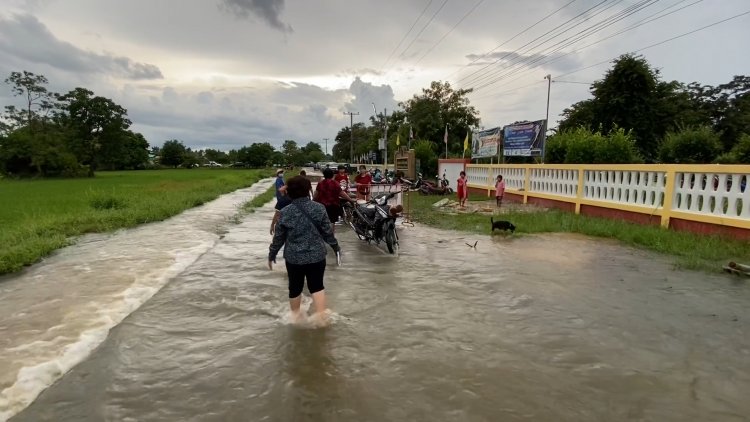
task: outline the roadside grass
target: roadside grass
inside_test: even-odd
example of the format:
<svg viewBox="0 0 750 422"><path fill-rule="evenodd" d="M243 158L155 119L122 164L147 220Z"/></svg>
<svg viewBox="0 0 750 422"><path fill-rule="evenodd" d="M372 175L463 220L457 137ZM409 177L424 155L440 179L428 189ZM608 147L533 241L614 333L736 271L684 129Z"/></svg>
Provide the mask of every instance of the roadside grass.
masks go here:
<svg viewBox="0 0 750 422"><path fill-rule="evenodd" d="M57 249L72 243L72 237L93 232L107 232L136 225L163 220L190 208L201 205L221 195L252 184L269 175L269 170L219 169L176 169L170 170L99 172L94 178L79 179L0 180L0 270L0 274L13 272L33 263Z"/></svg>
<svg viewBox="0 0 750 422"><path fill-rule="evenodd" d="M256 208L260 208L275 198L275 185L273 184L263 193L258 195L251 200L243 204L243 208L246 212L250 213L254 212Z"/></svg>
<svg viewBox="0 0 750 422"><path fill-rule="evenodd" d="M675 258L675 266L679 268L712 272L721 271L721 267L731 261L750 263L750 242L743 241L715 235L704 235L664 229L656 226L647 226L618 220L592 217L551 209L534 211L512 211L493 217L498 219L511 221L516 227L515 235L558 232L578 233L590 236L615 239L629 245L669 255ZM412 219L427 225L438 228L483 234L491 234L490 216L477 213L450 215L440 212L431 206L442 197L410 195ZM485 196L471 196L468 201L487 201Z"/></svg>

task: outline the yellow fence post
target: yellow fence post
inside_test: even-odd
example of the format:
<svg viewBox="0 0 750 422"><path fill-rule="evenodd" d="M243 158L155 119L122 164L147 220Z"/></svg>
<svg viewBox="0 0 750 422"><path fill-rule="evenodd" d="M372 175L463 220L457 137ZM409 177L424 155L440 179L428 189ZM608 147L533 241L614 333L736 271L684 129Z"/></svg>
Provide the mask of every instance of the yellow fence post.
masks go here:
<svg viewBox="0 0 750 422"><path fill-rule="evenodd" d="M527 166L524 166L524 187L523 204L527 204L528 202L528 195L530 183L530 178L531 168L529 165L525 165Z"/></svg>
<svg viewBox="0 0 750 422"><path fill-rule="evenodd" d="M661 226L665 228L669 228L670 219L672 208L673 199L676 181L676 170L672 167L667 167L664 177L665 177L665 184L664 201L661 216Z"/></svg>
<svg viewBox="0 0 750 422"><path fill-rule="evenodd" d="M491 197L491 190L494 185L492 181L492 164L490 164L487 171L487 197Z"/></svg>
<svg viewBox="0 0 750 422"><path fill-rule="evenodd" d="M583 167L578 169L578 180L576 196L575 210L575 214L580 214L581 202L584 196L584 181L585 171Z"/></svg>

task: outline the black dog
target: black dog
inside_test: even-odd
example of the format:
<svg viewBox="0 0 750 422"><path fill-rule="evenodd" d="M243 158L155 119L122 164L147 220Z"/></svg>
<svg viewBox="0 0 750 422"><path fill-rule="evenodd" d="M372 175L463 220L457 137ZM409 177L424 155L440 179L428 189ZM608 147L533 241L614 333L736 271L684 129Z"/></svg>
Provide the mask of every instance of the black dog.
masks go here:
<svg viewBox="0 0 750 422"><path fill-rule="evenodd" d="M495 222L491 216L492 231L494 234L494 230L497 229L505 231L510 230L513 234L516 228L511 222L507 221L499 221Z"/></svg>

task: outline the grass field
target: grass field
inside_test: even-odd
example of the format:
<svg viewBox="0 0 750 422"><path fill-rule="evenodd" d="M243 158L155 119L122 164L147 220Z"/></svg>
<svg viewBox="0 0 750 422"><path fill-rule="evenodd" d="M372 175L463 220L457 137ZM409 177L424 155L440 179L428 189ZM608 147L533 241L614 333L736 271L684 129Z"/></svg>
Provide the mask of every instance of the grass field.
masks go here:
<svg viewBox="0 0 750 422"><path fill-rule="evenodd" d="M21 180L0 180L0 270L0 274L13 272L35 262L52 251L68 244L72 236L93 232L104 232L165 219L176 214L214 199L220 195L252 184L264 177L271 176L271 170L210 169L172 170L101 172L94 178L77 179Z"/></svg>
<svg viewBox="0 0 750 422"><path fill-rule="evenodd" d="M567 232L616 239L628 245L639 247L673 256L677 267L715 272L732 260L742 263L750 263L750 243L718 236L709 236L663 229L659 227L641 225L618 220L589 217L556 210L540 210L535 212L510 212L497 219L509 220L517 227L515 236L531 233ZM411 195L412 218L424 224L439 228L485 234L490 234L489 216L480 214L445 215L431 207L441 197L429 196ZM485 196L470 196L469 201L487 201Z"/></svg>

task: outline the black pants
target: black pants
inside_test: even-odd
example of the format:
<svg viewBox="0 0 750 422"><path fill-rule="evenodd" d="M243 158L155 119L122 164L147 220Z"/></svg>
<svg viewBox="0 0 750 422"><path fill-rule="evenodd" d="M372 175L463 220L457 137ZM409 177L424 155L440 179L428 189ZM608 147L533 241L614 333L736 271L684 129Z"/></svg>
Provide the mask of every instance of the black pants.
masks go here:
<svg viewBox="0 0 750 422"><path fill-rule="evenodd" d="M289 298L291 299L300 296L303 290L305 278L307 279L307 283L308 291L312 294L323 290L324 286L323 281L326 264L326 259L316 263L299 265L286 263L289 282Z"/></svg>

